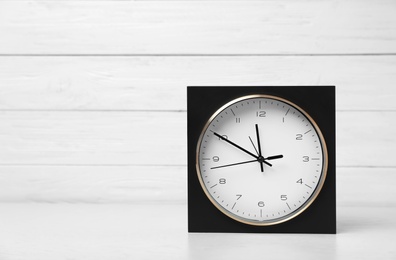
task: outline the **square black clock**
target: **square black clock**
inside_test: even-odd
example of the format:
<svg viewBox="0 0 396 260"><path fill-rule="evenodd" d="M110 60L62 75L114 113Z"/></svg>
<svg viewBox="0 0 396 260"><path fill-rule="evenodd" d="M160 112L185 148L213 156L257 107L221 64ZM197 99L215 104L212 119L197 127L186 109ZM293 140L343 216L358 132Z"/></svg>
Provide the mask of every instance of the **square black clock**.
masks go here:
<svg viewBox="0 0 396 260"><path fill-rule="evenodd" d="M188 111L188 232L276 233L336 233L335 152L335 86L280 86L234 87L208 87L187 87Z"/></svg>

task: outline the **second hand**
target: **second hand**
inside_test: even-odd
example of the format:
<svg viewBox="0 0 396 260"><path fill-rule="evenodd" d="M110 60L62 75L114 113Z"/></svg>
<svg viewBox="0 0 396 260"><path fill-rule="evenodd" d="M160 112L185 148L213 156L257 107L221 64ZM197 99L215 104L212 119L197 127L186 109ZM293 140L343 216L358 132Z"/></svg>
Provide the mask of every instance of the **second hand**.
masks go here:
<svg viewBox="0 0 396 260"><path fill-rule="evenodd" d="M257 162L257 160L250 160L252 161L247 161L236 163L225 165L218 166L210 168L210 169L214 169L226 167L238 165L243 164L255 162Z"/></svg>

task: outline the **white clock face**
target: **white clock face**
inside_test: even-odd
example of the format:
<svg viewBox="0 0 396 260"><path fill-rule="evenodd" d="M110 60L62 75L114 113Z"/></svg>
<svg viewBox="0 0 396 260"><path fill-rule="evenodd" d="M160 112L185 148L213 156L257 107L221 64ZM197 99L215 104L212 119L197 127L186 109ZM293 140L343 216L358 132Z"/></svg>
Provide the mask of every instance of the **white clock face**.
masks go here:
<svg viewBox="0 0 396 260"><path fill-rule="evenodd" d="M327 170L327 149L322 135L319 128L310 116L296 105L282 98L266 95L250 95L233 100L222 107L209 119L200 137L197 148L197 169L200 182L206 194L212 203L221 211L235 220L252 225L271 225L284 222L296 216L306 209L316 198L324 182Z"/></svg>

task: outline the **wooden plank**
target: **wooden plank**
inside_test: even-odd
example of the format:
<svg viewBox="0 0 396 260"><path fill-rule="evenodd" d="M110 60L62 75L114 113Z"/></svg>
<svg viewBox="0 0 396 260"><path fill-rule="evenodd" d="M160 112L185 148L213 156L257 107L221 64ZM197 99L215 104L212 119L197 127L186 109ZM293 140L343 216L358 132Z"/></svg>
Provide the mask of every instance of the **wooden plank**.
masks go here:
<svg viewBox="0 0 396 260"><path fill-rule="evenodd" d="M104 111L82 112L51 112L47 111L27 112L18 112L2 111L0 115L0 164L15 165L25 164L56 165L185 165L187 152L186 143L186 112L108 112ZM380 111L376 112L337 112L337 166L396 166L394 158L396 138L394 134L396 130L396 111Z"/></svg>
<svg viewBox="0 0 396 260"><path fill-rule="evenodd" d="M104 112L2 112L0 116L1 127L0 132L0 142L3 148L0 152L0 164L78 164L89 165L93 164L162 165L175 165L186 164L186 113L158 112Z"/></svg>
<svg viewBox="0 0 396 260"><path fill-rule="evenodd" d="M375 167L371 168L367 167L337 167L336 182L337 204L338 206L359 207L396 207L396 190L388 187L390 183L396 183L396 167L390 168L379 168Z"/></svg>
<svg viewBox="0 0 396 260"><path fill-rule="evenodd" d="M396 153L396 137L393 136L396 131L396 111L386 112L381 111L379 112L355 112L337 113L337 165L344 166L395 166L394 154Z"/></svg>
<svg viewBox="0 0 396 260"><path fill-rule="evenodd" d="M8 55L13 54L129 54L277 54L392 53L396 53L396 38L394 37L396 29L396 6L392 0L365 1L354 0L337 2L331 1L288 1L126 1L0 1L0 30L2 37L0 44L0 53Z"/></svg>
<svg viewBox="0 0 396 260"><path fill-rule="evenodd" d="M0 166L0 202L24 203L28 202L47 203L108 203L159 204L185 204L187 196L187 166L181 166L56 166ZM388 183L396 183L396 168L382 168L338 167L336 175L337 183L337 205L352 207L378 207L382 206L391 207L396 207L396 202L394 198L396 194L396 189L388 189Z"/></svg>
<svg viewBox="0 0 396 260"><path fill-rule="evenodd" d="M396 80L396 56L364 56L362 57L0 57L0 110L186 110L186 85L237 85L248 86L257 85L337 85L337 110L396 110L396 91L393 85Z"/></svg>
<svg viewBox="0 0 396 260"><path fill-rule="evenodd" d="M0 202L13 202L20 203L24 202L59 203L166 203L185 203L186 197L186 183L187 177L186 170L186 166L58 166L0 166Z"/></svg>

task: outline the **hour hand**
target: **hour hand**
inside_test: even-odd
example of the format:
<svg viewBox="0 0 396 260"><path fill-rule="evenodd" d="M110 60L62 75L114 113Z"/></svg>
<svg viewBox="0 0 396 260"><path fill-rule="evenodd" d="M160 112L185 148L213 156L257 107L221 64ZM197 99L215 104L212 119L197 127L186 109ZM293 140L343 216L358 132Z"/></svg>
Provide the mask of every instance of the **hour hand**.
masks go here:
<svg viewBox="0 0 396 260"><path fill-rule="evenodd" d="M283 158L283 155L274 155L276 156L270 156L263 159L265 160L271 160Z"/></svg>

